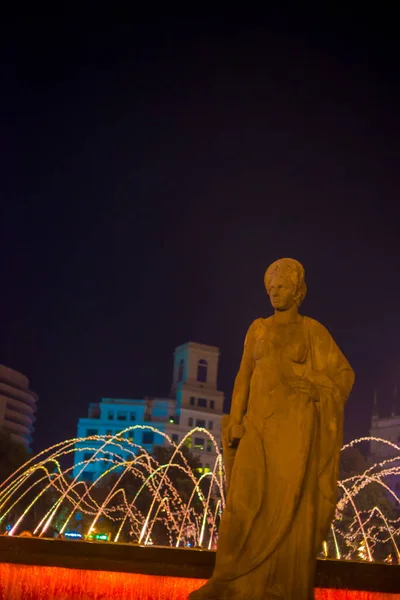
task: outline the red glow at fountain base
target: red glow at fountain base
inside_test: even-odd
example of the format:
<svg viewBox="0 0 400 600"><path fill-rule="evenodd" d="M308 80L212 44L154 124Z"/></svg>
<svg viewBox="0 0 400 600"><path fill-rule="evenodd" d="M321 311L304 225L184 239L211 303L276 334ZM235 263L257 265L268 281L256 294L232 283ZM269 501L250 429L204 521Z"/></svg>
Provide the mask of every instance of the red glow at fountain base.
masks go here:
<svg viewBox="0 0 400 600"><path fill-rule="evenodd" d="M189 593L201 586L204 580L162 576L64 568L58 567L32 566L0 563L0 600L141 600L186 600ZM315 594L316 600L400 600L400 594L322 589L316 589Z"/></svg>

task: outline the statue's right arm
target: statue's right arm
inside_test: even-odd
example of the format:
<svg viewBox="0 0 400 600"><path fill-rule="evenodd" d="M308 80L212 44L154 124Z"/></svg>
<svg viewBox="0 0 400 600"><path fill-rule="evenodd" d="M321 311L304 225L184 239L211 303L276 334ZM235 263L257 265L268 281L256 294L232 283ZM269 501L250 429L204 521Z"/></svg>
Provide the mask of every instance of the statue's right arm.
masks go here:
<svg viewBox="0 0 400 600"><path fill-rule="evenodd" d="M254 323L250 326L245 339L243 353L239 370L236 377L233 390L230 414L230 421L232 425L242 423L243 418L247 410L251 378L254 366L253 352L254 338Z"/></svg>

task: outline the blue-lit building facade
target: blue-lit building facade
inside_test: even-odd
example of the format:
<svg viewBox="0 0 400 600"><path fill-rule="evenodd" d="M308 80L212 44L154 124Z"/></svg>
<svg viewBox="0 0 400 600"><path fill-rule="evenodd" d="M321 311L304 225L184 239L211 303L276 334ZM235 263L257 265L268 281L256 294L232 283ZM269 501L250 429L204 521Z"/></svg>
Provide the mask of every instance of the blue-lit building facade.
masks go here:
<svg viewBox="0 0 400 600"><path fill-rule="evenodd" d="M104 398L98 403L94 403L89 406L88 417L79 419L77 433L77 438L84 438L94 436L115 436L120 434L119 438L114 442L110 442L109 451L98 455L99 460L92 462L89 468L84 469L84 479L88 481L94 480L109 466L107 459L113 459L112 453L117 452L119 456L124 457L123 446L127 448L125 459L134 449L133 444L151 453L156 445L164 445L164 438L161 434L165 429L170 414L172 414L174 402L170 399L164 398L123 399ZM76 445L77 451L75 451L73 476L77 477L82 469L81 462L90 460L94 454L92 448L99 448L104 445L104 441L90 440L90 445L79 441ZM142 426L143 429L129 430L122 434L125 429L136 425ZM125 446L123 440L127 440Z"/></svg>
<svg viewBox="0 0 400 600"><path fill-rule="evenodd" d="M161 434L166 433L175 444L179 443L194 427L202 427L213 435L219 448L221 447L221 425L224 395L217 387L219 348L193 342L189 342L175 349L171 392L168 398L148 397L137 399L102 398L100 402L90 404L87 417L78 419L77 437L81 439L93 436L113 436L120 434L117 440L110 442L82 472L83 465L95 454L97 448L104 446L104 440L77 441L75 446L73 476L84 479L89 482L94 480L109 467L113 458L113 451L128 458L132 451L139 452L142 448L151 454L155 447L165 445L165 437ZM217 454L213 443L205 433L197 431L186 439L186 444L199 459L203 470L207 471L213 468ZM123 431L132 426L139 426L132 430Z"/></svg>

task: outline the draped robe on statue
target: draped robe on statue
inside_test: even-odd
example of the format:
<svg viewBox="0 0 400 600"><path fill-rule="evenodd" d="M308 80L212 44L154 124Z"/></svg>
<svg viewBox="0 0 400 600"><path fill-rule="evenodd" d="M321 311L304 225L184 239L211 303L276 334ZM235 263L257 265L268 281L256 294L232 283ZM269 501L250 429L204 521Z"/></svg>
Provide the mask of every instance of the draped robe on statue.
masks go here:
<svg viewBox="0 0 400 600"><path fill-rule="evenodd" d="M290 324L276 324L273 317L254 320L246 337L241 365L236 379L234 393L246 393L248 397L243 436L236 451L229 483L227 501L220 526L215 570L209 582L190 597L194 599L243 600L312 600L316 557L328 535L335 508L339 455L342 442L343 408L355 379L352 369L326 329L314 319L299 316L298 322ZM306 393L289 386L296 379L308 380L317 387L319 400L310 399Z"/></svg>

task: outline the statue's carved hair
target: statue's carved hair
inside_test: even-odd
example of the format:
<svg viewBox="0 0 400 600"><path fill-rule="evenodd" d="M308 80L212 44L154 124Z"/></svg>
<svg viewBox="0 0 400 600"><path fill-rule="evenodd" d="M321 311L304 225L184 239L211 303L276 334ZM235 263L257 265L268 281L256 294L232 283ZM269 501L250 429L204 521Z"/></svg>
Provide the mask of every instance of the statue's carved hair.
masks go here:
<svg viewBox="0 0 400 600"><path fill-rule="evenodd" d="M295 294L295 300L297 305L300 306L306 295L307 289L305 281L305 274L303 266L297 260L289 258L282 258L274 262L269 266L264 275L264 282L268 295L271 282L272 280L277 273L288 276L292 281L296 291Z"/></svg>

